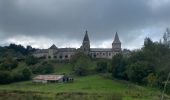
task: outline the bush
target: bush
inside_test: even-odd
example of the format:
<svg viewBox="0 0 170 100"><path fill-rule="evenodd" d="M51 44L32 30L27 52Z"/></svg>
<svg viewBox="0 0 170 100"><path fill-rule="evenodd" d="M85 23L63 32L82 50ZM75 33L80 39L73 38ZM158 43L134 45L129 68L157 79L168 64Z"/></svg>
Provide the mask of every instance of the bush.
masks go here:
<svg viewBox="0 0 170 100"><path fill-rule="evenodd" d="M115 55L112 59L111 63L112 69L111 67L112 72L112 76L119 79L123 79L127 80L127 76L126 71L127 67L126 69L127 65L127 61L126 60L121 54L119 54Z"/></svg>
<svg viewBox="0 0 170 100"><path fill-rule="evenodd" d="M91 63L89 59L83 58L79 58L81 59L78 59L74 66L73 70L76 75L82 76L87 75L89 71L90 63Z"/></svg>
<svg viewBox="0 0 170 100"><path fill-rule="evenodd" d="M105 73L106 71L107 73L108 63L104 61L101 61L97 62L97 64L96 71L100 73Z"/></svg>
<svg viewBox="0 0 170 100"><path fill-rule="evenodd" d="M0 66L0 69L3 70L11 70L17 67L18 66L18 62L10 57L7 57L7 59L6 57Z"/></svg>
<svg viewBox="0 0 170 100"><path fill-rule="evenodd" d="M90 70L90 66L92 66L91 59L88 57L90 56L88 56L83 53L78 53L74 55L74 57L73 55L71 59L71 63L73 66L73 70L76 75L83 76L89 74Z"/></svg>
<svg viewBox="0 0 170 100"><path fill-rule="evenodd" d="M12 81L12 78L9 71L0 71L0 84L4 84L9 83Z"/></svg>
<svg viewBox="0 0 170 100"><path fill-rule="evenodd" d="M23 80L29 80L31 78L31 74L32 74L30 70L31 69L25 68L24 68L22 72L23 78Z"/></svg>
<svg viewBox="0 0 170 100"><path fill-rule="evenodd" d="M130 65L127 72L128 76L129 79L133 82L142 83L146 83L145 80L145 79L149 74L154 72L153 67L152 65L145 61L139 61Z"/></svg>
<svg viewBox="0 0 170 100"><path fill-rule="evenodd" d="M30 67L30 68L34 74L48 74L54 72L54 67L51 63L47 62L44 62L39 65L31 66Z"/></svg>
<svg viewBox="0 0 170 100"><path fill-rule="evenodd" d="M28 57L27 55L25 62L28 66L37 64L39 62L37 57L36 59L34 56L30 55Z"/></svg>

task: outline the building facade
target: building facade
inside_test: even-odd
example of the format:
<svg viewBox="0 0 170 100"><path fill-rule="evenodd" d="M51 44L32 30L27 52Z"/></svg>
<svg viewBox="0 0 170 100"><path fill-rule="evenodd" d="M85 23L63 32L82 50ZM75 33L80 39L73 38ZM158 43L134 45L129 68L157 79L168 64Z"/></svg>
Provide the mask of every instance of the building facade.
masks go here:
<svg viewBox="0 0 170 100"><path fill-rule="evenodd" d="M33 53L34 56L40 58L55 60L70 60L70 59L74 54L78 52L82 52L86 54L87 55L91 56L93 58L103 58L110 59L115 55L122 52L121 45L121 41L120 43L119 37L117 33L118 32L116 32L114 40L112 44L112 48L91 48L90 45L90 40L88 34L88 33L86 30L85 34L81 47L77 49L75 48L58 48L53 44L50 48L46 49L40 49Z"/></svg>

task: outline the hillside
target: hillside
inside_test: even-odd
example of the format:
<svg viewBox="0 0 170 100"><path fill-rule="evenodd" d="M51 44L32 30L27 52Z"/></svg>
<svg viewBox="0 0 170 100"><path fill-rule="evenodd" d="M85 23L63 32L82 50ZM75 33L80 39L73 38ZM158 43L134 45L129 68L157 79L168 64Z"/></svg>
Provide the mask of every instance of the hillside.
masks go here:
<svg viewBox="0 0 170 100"><path fill-rule="evenodd" d="M61 100L65 99L70 100L80 99L85 100L159 100L161 94L159 90L153 88L138 86L126 81L114 80L112 80L104 76L108 76L109 75L99 74L95 74L97 75L93 75L83 76L81 77L75 76L74 81L73 83L62 83L42 84L37 84L30 82L32 81L18 82L5 85L0 85L0 91L1 93L0 100L10 100L11 97L16 98L16 100L21 99L32 100L33 98L36 100L53 100L57 99ZM71 68L70 64L56 64L55 67L55 73L69 73L71 72Z"/></svg>

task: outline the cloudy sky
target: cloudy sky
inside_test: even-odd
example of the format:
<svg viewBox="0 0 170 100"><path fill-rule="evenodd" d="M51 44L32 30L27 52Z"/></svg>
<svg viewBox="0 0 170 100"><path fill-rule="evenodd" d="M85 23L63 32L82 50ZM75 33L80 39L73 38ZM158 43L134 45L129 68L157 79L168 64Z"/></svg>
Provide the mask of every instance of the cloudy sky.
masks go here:
<svg viewBox="0 0 170 100"><path fill-rule="evenodd" d="M170 27L170 0L0 0L0 45L2 46L11 43L21 44L25 46L28 45L32 45L33 47L46 48L55 43L57 47L75 47L77 48L81 45L85 30L88 30L92 48L93 47L99 47L110 48L116 32L117 31L122 42L122 48L134 49L139 48L143 45L143 41L145 37L151 37L155 41L159 41L167 27Z"/></svg>

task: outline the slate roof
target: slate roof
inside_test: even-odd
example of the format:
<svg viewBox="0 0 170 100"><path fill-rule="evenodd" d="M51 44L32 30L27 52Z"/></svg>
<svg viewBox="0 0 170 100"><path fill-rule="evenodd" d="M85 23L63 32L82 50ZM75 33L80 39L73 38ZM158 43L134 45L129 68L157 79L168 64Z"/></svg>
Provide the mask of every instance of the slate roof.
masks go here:
<svg viewBox="0 0 170 100"><path fill-rule="evenodd" d="M40 49L38 51L37 49L34 53L36 54L37 53L48 53L48 49Z"/></svg>
<svg viewBox="0 0 170 100"><path fill-rule="evenodd" d="M90 51L93 52L111 52L113 50L110 48L91 48Z"/></svg>
<svg viewBox="0 0 170 100"><path fill-rule="evenodd" d="M48 49L57 49L57 48L54 44Z"/></svg>
<svg viewBox="0 0 170 100"><path fill-rule="evenodd" d="M72 52L76 51L76 48L61 48L57 50L60 52Z"/></svg>
<svg viewBox="0 0 170 100"><path fill-rule="evenodd" d="M114 42L112 43L121 43L119 39L119 37L117 33L117 31L115 35Z"/></svg>
<svg viewBox="0 0 170 100"><path fill-rule="evenodd" d="M85 35L83 41L89 41L88 32L86 29Z"/></svg>

